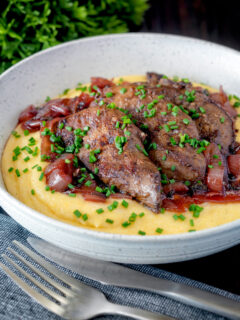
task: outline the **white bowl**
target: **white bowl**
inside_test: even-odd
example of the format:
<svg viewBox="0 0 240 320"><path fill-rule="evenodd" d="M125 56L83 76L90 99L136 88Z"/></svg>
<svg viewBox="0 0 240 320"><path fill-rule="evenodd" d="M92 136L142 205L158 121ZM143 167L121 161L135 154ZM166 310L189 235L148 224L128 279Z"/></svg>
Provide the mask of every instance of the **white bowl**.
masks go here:
<svg viewBox="0 0 240 320"><path fill-rule="evenodd" d="M136 33L129 34L102 36L83 39L66 43L38 53L24 60L11 68L0 77L0 155L7 139L15 125L19 112L28 105L41 103L46 96L55 96L67 88L73 87L79 82L88 82L91 76L97 76L110 77L131 74L143 74L147 71L155 71L172 76L176 75L184 77L216 87L222 84L225 90L237 94L240 89L240 54L236 51L204 41L176 36ZM218 227L193 233L159 236L131 236L103 233L69 225L50 218L28 207L10 195L5 188L0 176L0 203L7 213L23 226L40 237L56 245L80 254L101 259L124 263L166 263L197 258L217 252L240 243L240 220L235 221Z"/></svg>

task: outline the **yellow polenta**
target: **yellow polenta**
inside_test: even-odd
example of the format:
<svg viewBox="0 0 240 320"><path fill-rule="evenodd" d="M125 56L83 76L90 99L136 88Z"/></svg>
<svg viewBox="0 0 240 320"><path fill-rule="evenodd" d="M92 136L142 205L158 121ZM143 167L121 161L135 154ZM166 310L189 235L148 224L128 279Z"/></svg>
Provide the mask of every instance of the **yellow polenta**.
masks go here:
<svg viewBox="0 0 240 320"><path fill-rule="evenodd" d="M136 201L125 199L128 203L127 209L121 204L122 200L118 200L118 208L110 212L107 207L116 199L109 199L104 203L98 203L85 201L80 194L74 198L62 193L48 191L46 188L45 178L39 180L42 173L47 163L41 161L40 154L40 136L39 132L34 133L24 136L23 130L18 126L15 131L21 136L17 138L11 135L6 145L2 158L2 169L3 177L7 190L15 197L30 207L48 216L67 223L94 230L112 233L134 235L138 234L139 230L146 232L146 235L158 235L157 229L163 232L160 234L174 234L187 232L190 230L200 230L217 226L236 220L240 218L240 203L216 204L210 204L206 203L201 205L204 209L198 218L193 218L192 213L188 212L183 213L185 220L178 219L174 219L175 212L165 211L165 213L155 214ZM28 145L31 137L36 140L36 144L32 149L38 147L38 151L36 155L28 154L27 150L22 151L17 160L12 161L13 151L18 145L21 148ZM138 214L136 220L127 227L123 227L122 224L127 221L132 213ZM146 76L126 76L123 80L132 81L144 81ZM68 91L65 97L73 97L82 93L73 89ZM78 209L86 219L77 218L73 212ZM238 118L236 122L236 128L240 130L240 119ZM99 214L95 211L101 207L105 212ZM106 222L107 219L111 219L113 223ZM20 175L18 178L16 172L17 168ZM240 133L236 139L240 141ZM12 167L12 172L7 171Z"/></svg>

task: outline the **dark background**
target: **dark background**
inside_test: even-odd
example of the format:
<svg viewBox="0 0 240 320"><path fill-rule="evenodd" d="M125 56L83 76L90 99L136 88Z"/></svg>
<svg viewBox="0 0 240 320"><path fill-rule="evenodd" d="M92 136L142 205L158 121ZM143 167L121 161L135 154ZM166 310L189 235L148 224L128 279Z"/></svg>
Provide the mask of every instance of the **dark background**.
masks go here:
<svg viewBox="0 0 240 320"><path fill-rule="evenodd" d="M151 7L146 14L144 23L140 31L182 35L207 40L240 50L240 1L192 0L158 0L150 1ZM240 295L240 245L222 252L208 257L190 261L164 265L159 265L160 268L212 285Z"/></svg>
<svg viewBox="0 0 240 320"><path fill-rule="evenodd" d="M240 2L229 0L226 1L216 0L149 0L151 7L146 14L144 23L140 31L151 32L176 34L203 39L218 43L240 50Z"/></svg>

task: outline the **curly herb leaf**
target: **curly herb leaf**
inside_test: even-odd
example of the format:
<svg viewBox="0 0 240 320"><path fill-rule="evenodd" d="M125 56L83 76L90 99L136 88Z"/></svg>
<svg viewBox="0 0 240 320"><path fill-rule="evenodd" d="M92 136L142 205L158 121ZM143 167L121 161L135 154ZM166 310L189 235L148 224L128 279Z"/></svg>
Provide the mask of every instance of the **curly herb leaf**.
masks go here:
<svg viewBox="0 0 240 320"><path fill-rule="evenodd" d="M69 40L77 39L81 37L112 33L118 33L127 32L132 26L141 24L144 12L148 9L148 0L100 0L102 1L90 0L75 1L69 0L55 0L51 1L43 0L0 0L0 74L9 67L24 58L38 51Z"/></svg>

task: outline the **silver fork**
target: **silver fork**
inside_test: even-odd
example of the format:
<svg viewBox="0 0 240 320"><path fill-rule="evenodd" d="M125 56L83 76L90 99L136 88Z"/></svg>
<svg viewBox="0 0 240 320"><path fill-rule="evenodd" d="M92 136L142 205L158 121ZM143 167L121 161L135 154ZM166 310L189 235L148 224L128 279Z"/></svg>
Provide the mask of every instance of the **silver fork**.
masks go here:
<svg viewBox="0 0 240 320"><path fill-rule="evenodd" d="M47 297L28 284L6 266L0 262L0 267L4 270L6 274L12 278L18 286L45 308L66 319L79 320L86 320L98 315L107 314L116 314L123 315L142 320L170 320L174 318L163 315L161 315L147 311L114 304L108 301L102 292L79 281L69 276L56 268L24 245L17 241L13 241L13 244L23 251L27 255L50 273L62 281L67 287L47 275L37 268L31 263L21 256L15 249L8 247L7 250L28 267L36 274L55 288L58 292L54 291L29 274L21 267L13 261L10 257L2 253L2 257L12 266L19 271L22 275L47 294L50 298Z"/></svg>

